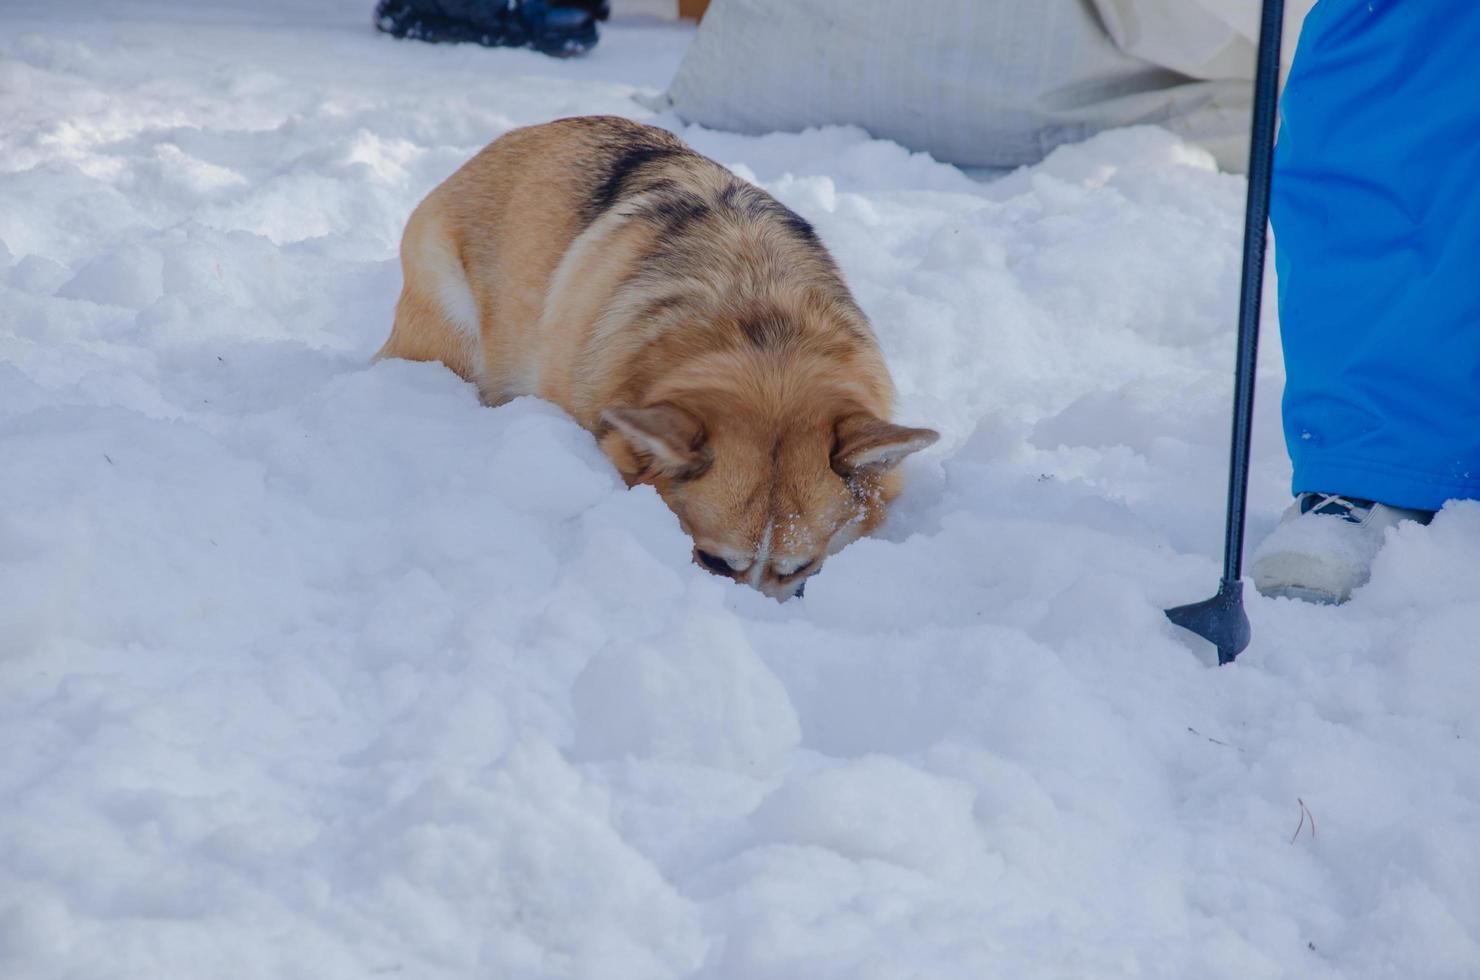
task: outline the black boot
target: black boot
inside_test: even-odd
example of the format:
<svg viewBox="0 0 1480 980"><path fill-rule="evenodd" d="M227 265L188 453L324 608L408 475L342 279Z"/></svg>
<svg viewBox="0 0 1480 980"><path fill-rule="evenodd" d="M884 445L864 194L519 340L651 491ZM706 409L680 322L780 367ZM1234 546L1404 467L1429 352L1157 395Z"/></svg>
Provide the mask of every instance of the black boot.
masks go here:
<svg viewBox="0 0 1480 980"><path fill-rule="evenodd" d="M594 47L598 40L596 20L604 18L609 9L605 2L575 1L523 0L517 6L530 36L529 45L546 54L558 57L567 57L582 54Z"/></svg>
<svg viewBox="0 0 1480 980"><path fill-rule="evenodd" d="M393 36L433 42L470 42L490 46L531 47L550 55L564 57L583 53L596 45L598 38L595 21L609 11L605 0L573 0L581 6L556 5L544 0L379 0L375 13L376 28Z"/></svg>

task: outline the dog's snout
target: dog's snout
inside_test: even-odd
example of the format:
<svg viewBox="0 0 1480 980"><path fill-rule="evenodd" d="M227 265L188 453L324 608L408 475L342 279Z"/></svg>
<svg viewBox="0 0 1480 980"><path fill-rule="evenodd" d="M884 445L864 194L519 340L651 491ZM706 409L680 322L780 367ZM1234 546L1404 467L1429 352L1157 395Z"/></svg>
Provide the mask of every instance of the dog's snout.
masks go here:
<svg viewBox="0 0 1480 980"><path fill-rule="evenodd" d="M751 587L780 602L803 595L806 583L820 568L821 558L806 560L788 557L774 562L763 560L749 560L743 557L723 557L727 552L722 546L713 551L695 546L693 550L693 561L711 573Z"/></svg>

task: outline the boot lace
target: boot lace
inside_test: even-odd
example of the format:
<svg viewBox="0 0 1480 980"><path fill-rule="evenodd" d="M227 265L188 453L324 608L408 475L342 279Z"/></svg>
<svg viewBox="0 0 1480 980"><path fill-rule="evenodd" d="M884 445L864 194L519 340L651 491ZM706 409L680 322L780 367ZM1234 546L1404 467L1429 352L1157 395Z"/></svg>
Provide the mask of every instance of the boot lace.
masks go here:
<svg viewBox="0 0 1480 980"><path fill-rule="evenodd" d="M1333 516L1352 523L1362 523L1374 505L1372 501L1332 494L1309 492L1303 495L1301 503L1301 514L1310 513Z"/></svg>

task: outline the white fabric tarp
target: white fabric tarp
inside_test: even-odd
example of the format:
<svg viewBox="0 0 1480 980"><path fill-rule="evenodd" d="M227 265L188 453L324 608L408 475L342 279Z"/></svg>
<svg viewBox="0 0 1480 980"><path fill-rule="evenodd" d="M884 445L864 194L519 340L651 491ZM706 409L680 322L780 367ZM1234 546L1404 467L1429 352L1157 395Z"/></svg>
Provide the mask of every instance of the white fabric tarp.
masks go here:
<svg viewBox="0 0 1480 980"><path fill-rule="evenodd" d="M1105 128L1142 123L1159 124L1211 150L1225 169L1242 170L1246 163L1252 76L1260 7L1253 0L714 0L667 94L680 118L710 127L752 133L846 123L965 167L1012 167L1036 161L1058 144L1079 141ZM1315 0L1287 2L1284 60L1289 61L1299 23Z"/></svg>

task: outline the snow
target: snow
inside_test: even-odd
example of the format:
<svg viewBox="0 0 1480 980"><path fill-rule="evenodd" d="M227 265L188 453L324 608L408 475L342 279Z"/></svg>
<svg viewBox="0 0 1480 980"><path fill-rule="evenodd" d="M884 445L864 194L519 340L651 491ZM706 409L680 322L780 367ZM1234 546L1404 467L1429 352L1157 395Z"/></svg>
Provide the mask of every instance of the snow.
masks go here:
<svg viewBox="0 0 1480 980"><path fill-rule="evenodd" d="M1219 573L1242 181L1156 128L1111 132L990 184L847 127L752 138L685 128L632 100L663 88L692 29L621 12L589 59L398 43L368 30L370 3L12 0L0 16L0 781L0 971L5 978L851 978L1472 978L1480 975L1480 502L1392 531L1367 585L1339 609L1249 597L1255 642L1232 668L1163 619L1162 607L1211 595ZM900 421L939 427L943 441L908 464L910 486L883 532L832 559L802 600L780 605L692 566L687 541L652 490L626 491L589 436L551 406L525 399L492 411L440 366L368 360L390 326L400 226L420 196L483 144L512 126L588 111L657 119L813 220L876 325L902 394ZM1271 292L1262 353L1249 540L1272 528L1289 497L1277 412L1281 374Z"/></svg>

